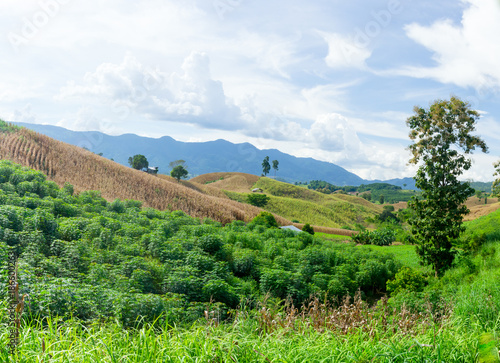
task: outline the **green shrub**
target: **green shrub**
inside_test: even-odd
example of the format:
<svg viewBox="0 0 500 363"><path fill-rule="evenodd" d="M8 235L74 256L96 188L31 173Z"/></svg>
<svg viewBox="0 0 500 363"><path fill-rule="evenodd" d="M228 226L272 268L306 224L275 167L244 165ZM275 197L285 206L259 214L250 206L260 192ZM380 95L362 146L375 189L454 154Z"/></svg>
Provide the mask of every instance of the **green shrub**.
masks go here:
<svg viewBox="0 0 500 363"><path fill-rule="evenodd" d="M307 223L303 226L302 231L308 233L312 235L314 235L314 232L315 234L313 227L309 224Z"/></svg>
<svg viewBox="0 0 500 363"><path fill-rule="evenodd" d="M117 312L120 321L125 328L135 328L140 327L147 323L152 323L161 317L165 312L165 303L160 296L151 294L130 294L125 296L118 301Z"/></svg>
<svg viewBox="0 0 500 363"><path fill-rule="evenodd" d="M222 238L216 235L204 235L198 239L197 242L198 246L204 251L210 254L214 254L216 253L222 248L223 244Z"/></svg>
<svg viewBox="0 0 500 363"><path fill-rule="evenodd" d="M270 199L267 195L263 194L248 194L247 197L247 202L252 205L259 207L263 207L268 203Z"/></svg>
<svg viewBox="0 0 500 363"><path fill-rule="evenodd" d="M257 225L261 225L265 226L269 228L274 227L278 228L278 225L275 218L272 214L268 212L262 211L252 220L252 223Z"/></svg>
<svg viewBox="0 0 500 363"><path fill-rule="evenodd" d="M426 281L421 273L412 269L408 267L404 267L395 275L394 279L387 281L387 291L391 293L392 295L396 295L404 290L412 292L421 292L425 286Z"/></svg>
<svg viewBox="0 0 500 363"><path fill-rule="evenodd" d="M351 237L354 242L361 244L372 244L380 246L387 246L392 244L396 239L396 233L394 230L387 228L383 228L378 230L370 232L371 231L363 231L357 234L353 234Z"/></svg>

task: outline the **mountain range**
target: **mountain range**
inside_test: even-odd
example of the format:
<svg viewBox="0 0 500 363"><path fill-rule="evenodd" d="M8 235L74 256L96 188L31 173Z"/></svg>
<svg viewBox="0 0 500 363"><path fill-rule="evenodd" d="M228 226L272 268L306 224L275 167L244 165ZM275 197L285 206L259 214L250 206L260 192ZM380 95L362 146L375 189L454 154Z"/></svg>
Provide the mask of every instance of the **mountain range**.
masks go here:
<svg viewBox="0 0 500 363"><path fill-rule="evenodd" d="M378 180L365 180L341 167L332 163L316 160L312 158L302 158L293 156L274 149L261 150L249 143L235 144L222 139L205 142L180 142L168 136L157 138L142 137L132 134L113 136L96 131L73 131L57 126L23 123L19 122L15 125L22 126L60 141L85 148L123 165L128 165L128 158L139 153L147 157L150 166L157 166L161 174L170 174L169 162L180 159L185 160L191 177L207 173L218 172L241 172L258 175L262 173L262 162L267 155L270 160L279 160L279 168L276 175L279 179L289 182L302 182L314 180L323 180L338 186L368 184L378 182L385 182L414 190L414 178L393 179L384 181ZM274 175L273 169L270 176Z"/></svg>

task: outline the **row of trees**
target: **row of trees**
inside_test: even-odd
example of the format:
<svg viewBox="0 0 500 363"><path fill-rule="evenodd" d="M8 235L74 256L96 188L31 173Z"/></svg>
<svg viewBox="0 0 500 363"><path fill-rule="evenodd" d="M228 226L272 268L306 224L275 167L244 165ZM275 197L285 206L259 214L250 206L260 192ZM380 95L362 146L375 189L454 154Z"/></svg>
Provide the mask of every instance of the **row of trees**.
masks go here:
<svg viewBox="0 0 500 363"><path fill-rule="evenodd" d="M269 173L271 168L271 164L269 162L269 156L266 156L263 161L262 163L263 173L265 177L268 173ZM279 161L277 160L273 160L272 163L272 167L275 171L275 177L279 166Z"/></svg>

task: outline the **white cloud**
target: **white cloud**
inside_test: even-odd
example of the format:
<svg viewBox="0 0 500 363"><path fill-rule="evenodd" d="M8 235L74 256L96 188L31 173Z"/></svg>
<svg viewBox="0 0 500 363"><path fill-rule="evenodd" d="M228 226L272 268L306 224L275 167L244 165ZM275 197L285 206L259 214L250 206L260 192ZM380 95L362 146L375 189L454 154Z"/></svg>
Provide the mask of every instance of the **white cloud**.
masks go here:
<svg viewBox="0 0 500 363"><path fill-rule="evenodd" d="M78 131L97 131L108 132L102 126L101 122L92 112L89 107L82 107L77 113L76 117L66 117L60 120L57 125L71 130Z"/></svg>
<svg viewBox="0 0 500 363"><path fill-rule="evenodd" d="M97 67L96 71L88 73L84 76L83 85L79 85L72 81L62 88L57 98L61 100L73 97L96 97L110 104L119 118L127 118L133 112L148 116L153 119L171 121L181 121L209 128L234 129L241 129L243 125L240 116L240 111L224 93L222 83L211 78L210 72L209 57L204 53L193 52L184 61L181 74L175 73L167 74L157 69L150 69L144 66L132 55L127 55L121 64L104 63Z"/></svg>
<svg viewBox="0 0 500 363"><path fill-rule="evenodd" d="M37 116L32 112L31 105L27 104L20 110L16 109L9 117L9 121L19 122L32 123L37 123Z"/></svg>
<svg viewBox="0 0 500 363"><path fill-rule="evenodd" d="M327 65L332 68L353 68L366 69L367 67L365 62L371 56L372 52L368 49L366 45L358 41L355 36L346 36L336 33L317 32L325 39L329 47L329 52L325 59Z"/></svg>
<svg viewBox="0 0 500 363"><path fill-rule="evenodd" d="M443 83L455 84L461 87L473 87L477 89L494 88L500 88L500 68L497 63L500 58L500 43L497 38L500 33L500 3L496 0L463 0L468 6L463 13L461 24L456 26L451 19L440 20L429 26L413 23L405 27L407 35L416 42L433 52L433 60L438 64L433 67L407 67L397 70L397 74L406 75L419 78L431 78Z"/></svg>
<svg viewBox="0 0 500 363"><path fill-rule="evenodd" d="M324 115L320 115L312 125L308 133L312 141L315 146L327 151L342 152L347 156L354 155L356 157L360 150L360 141L354 129L346 118L338 114L328 114Z"/></svg>

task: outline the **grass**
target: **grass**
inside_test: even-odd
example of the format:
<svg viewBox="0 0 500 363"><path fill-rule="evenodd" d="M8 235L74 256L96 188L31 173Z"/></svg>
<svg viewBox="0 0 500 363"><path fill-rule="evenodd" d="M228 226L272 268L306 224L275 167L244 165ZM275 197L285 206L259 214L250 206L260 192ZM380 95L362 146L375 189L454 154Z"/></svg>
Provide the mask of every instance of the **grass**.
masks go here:
<svg viewBox="0 0 500 363"><path fill-rule="evenodd" d="M468 237L475 234L482 234L484 233L486 240L492 241L493 240L500 240L500 209L499 209L487 215L486 215L472 221L465 222L464 224L466 228L464 235L464 237Z"/></svg>
<svg viewBox="0 0 500 363"><path fill-rule="evenodd" d="M96 324L85 327L75 320L66 321L48 320L45 325L23 326L17 360L10 358L4 348L0 348L0 359L4 362L88 362L92 361L129 363L150 362L409 362L445 361L450 362L474 362L477 356L477 344L480 334L480 330L470 330L465 335L460 321L452 319L438 324L431 323L425 318L413 319L409 311L394 316L394 329L391 321L383 319L382 315L372 315L358 303L354 302L337 309L319 309L322 305L317 302L306 315L297 315L292 308L285 312L269 308L262 308L257 316L248 316L243 312L230 323L219 324L208 321L200 321L189 328L166 327L145 327L139 330L124 330L118 323ZM330 316L341 325L327 327ZM7 334L4 329L0 339L6 342Z"/></svg>
<svg viewBox="0 0 500 363"><path fill-rule="evenodd" d="M419 259L415 249L415 245L395 245L387 246L365 245L360 246L360 248L370 249L382 253L386 253L391 254L400 262L405 266L410 267L416 270L423 272L429 272L431 271L430 267L426 266L421 266L419 263Z"/></svg>
<svg viewBox="0 0 500 363"><path fill-rule="evenodd" d="M266 178L260 178L254 186L263 189L270 199L264 209L270 212L281 216L289 220L297 220L301 223L308 223L315 226L320 226L334 228L341 228L345 226L353 226L357 223L363 223L368 218L372 218L381 213L382 206L377 206L361 198L347 195L327 195L300 187ZM225 190L226 195L233 200L245 203L247 193L237 192L233 190Z"/></svg>

